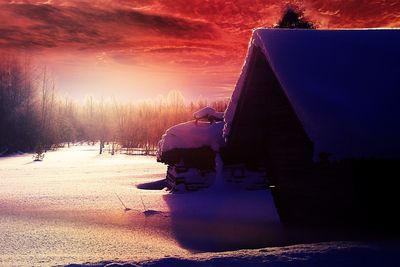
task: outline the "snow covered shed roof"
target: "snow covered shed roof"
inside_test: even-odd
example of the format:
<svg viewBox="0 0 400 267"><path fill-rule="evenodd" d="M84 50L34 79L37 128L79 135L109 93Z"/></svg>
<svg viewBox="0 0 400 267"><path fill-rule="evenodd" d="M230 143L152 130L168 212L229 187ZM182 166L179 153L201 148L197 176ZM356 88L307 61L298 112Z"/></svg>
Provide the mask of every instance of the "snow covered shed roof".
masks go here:
<svg viewBox="0 0 400 267"><path fill-rule="evenodd" d="M242 113L251 111L253 115L268 117L266 105L260 105L256 111L245 98L263 97L260 92L250 93L252 89L252 80L265 79L261 81L256 81L257 86L264 84L264 91L268 89L268 79L276 79L305 133L312 143L314 158L322 152L330 153L334 159L359 158L400 158L400 35L399 29L345 30L309 30L275 29L256 29L253 33L245 63L225 115L224 136L228 145L233 144L244 128L235 127L240 123ZM261 56L268 66L264 71L253 72L255 61ZM248 138L263 138L257 131L254 124L248 124L247 132L259 135Z"/></svg>
<svg viewBox="0 0 400 267"><path fill-rule="evenodd" d="M189 149L198 148L206 146L210 148L215 151L219 151L219 147L223 145L222 130L223 126L223 122L209 123L205 123L193 121L188 121L190 122L181 123L174 126L168 129L159 142L158 147L158 152L159 154L176 149Z"/></svg>

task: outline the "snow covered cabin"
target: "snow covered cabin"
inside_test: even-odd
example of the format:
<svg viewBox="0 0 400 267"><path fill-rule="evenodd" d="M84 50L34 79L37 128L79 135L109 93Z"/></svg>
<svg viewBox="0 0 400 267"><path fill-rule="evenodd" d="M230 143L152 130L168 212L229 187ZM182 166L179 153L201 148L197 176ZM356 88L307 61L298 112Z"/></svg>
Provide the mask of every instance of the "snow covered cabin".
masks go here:
<svg viewBox="0 0 400 267"><path fill-rule="evenodd" d="M245 63L224 117L225 122L223 131L224 143L220 150L225 167L234 166L244 166L251 170L266 169L268 179L272 184L274 199L282 221L297 224L324 223L365 225L370 224L396 227L400 221L393 216L398 209L397 180L400 175L400 108L398 103L400 98L400 29L343 30L256 29L253 33ZM212 153L200 158L209 158L212 167Z"/></svg>
<svg viewBox="0 0 400 267"><path fill-rule="evenodd" d="M253 33L245 63L225 115L224 136L227 145L223 155L224 164L245 163L249 165L261 165L266 167L275 187L273 191L276 204L282 220L291 222L305 220L347 222L388 221L391 216L382 210L395 211L399 202L396 196L396 181L399 176L400 158L400 29L337 30L256 29Z"/></svg>

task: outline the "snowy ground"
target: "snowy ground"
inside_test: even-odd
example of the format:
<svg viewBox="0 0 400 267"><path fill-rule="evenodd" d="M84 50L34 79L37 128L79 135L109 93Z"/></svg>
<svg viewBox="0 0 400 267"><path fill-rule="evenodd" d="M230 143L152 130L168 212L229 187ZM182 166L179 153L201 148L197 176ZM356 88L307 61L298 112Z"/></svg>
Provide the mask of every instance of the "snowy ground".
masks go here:
<svg viewBox="0 0 400 267"><path fill-rule="evenodd" d="M156 163L153 157L119 155L113 156L106 154L99 156L96 147L73 147L68 149L47 153L43 162L32 162L32 156L28 155L0 158L0 265L51 265L78 262L133 258L140 259L187 253L185 249L180 248L171 235L168 225L170 219L161 213L151 217L144 216L140 196L149 209L165 212L169 209L161 197L166 192L154 191L144 191L136 189L135 183L162 178L165 172L165 166ZM125 213L115 193L133 210Z"/></svg>
<svg viewBox="0 0 400 267"><path fill-rule="evenodd" d="M397 263L395 257L400 251L397 244L364 244L337 242L224 252L228 250L276 245L284 238L285 233L279 224L270 194L266 191L244 192L230 188L217 194L214 190L184 194L171 194L162 190L141 190L136 188L137 184L159 180L165 176L166 166L155 162L155 157L98 154L97 147L77 146L47 153L43 162L33 162L31 154L0 158L0 266L44 266L91 263L85 265L102 266L128 262L144 266L259 266L263 264L270 266L285 266L291 263L300 266L320 265L331 266L353 265L366 263L372 266L379 262L383 264ZM118 197L132 210L126 212ZM142 199L148 212L143 214Z"/></svg>
<svg viewBox="0 0 400 267"><path fill-rule="evenodd" d="M233 267L256 267L260 266L277 267L284 267L299 266L303 267L318 266L330 267L359 266L366 267L387 266L391 266L395 267L400 266L400 262L398 258L399 248L399 243L393 243L387 242L383 244L367 244L344 242L332 242L328 243L317 243L305 245L297 245L282 247L269 248L216 253L205 253L183 257L167 257L160 259L138 262L126 263L128 262L111 262L107 261L94 264L77 265L75 264L68 265L68 267L101 267L105 266L109 267L128 266L156 267L173 266L184 267L190 266L199 267L210 267L214 266Z"/></svg>

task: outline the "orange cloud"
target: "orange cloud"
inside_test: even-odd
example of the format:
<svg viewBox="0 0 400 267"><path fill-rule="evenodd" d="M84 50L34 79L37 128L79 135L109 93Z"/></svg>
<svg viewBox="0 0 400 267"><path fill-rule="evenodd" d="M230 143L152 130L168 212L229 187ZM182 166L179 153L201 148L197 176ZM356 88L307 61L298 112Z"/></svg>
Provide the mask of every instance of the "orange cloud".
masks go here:
<svg viewBox="0 0 400 267"><path fill-rule="evenodd" d="M74 90L85 90L78 84L79 79L74 80L71 75L99 64L112 68L131 69L137 72L153 73L155 78L162 72L164 77L170 73L173 78L180 81L172 84L154 83L154 92L162 92L162 87L176 87L192 97L200 94L209 96L224 95L228 96L233 87L241 67L252 28L272 26L279 18L285 5L290 2L304 8L306 16L321 28L376 27L400 27L400 1L321 0L295 1L249 0L224 1L220 0L158 0L80 1L47 0L49 1L0 1L0 48L3 52L18 50L29 51L54 69L62 87L75 88ZM120 92L131 90L128 85ZM148 78L153 75L143 75Z"/></svg>

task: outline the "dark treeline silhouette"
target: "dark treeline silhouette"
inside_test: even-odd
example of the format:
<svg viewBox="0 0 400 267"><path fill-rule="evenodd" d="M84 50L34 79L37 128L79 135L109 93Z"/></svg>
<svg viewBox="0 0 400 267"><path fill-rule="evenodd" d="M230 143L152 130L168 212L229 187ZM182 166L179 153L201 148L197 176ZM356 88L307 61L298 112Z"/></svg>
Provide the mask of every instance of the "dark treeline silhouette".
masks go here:
<svg viewBox="0 0 400 267"><path fill-rule="evenodd" d="M28 59L23 59L12 56L0 56L0 152L13 152L19 150L32 150L37 143L39 130L38 128L39 120L36 103L37 103L35 87L33 84L33 76L31 65Z"/></svg>
<svg viewBox="0 0 400 267"><path fill-rule="evenodd" d="M29 60L14 56L1 56L0 71L0 153L5 154L20 151L41 153L49 149L55 148L61 145L78 142L100 143L100 153L102 153L104 144L109 143L114 147L137 148L149 151L154 149L166 129L178 123L192 119L193 112L208 105L219 111L224 111L227 105L227 100L216 101L209 103L205 100L187 102L178 91L170 91L166 97L159 97L153 100L130 103L120 103L114 100L95 99L88 97L82 104L67 98L58 96L53 82L45 70L35 70Z"/></svg>
<svg viewBox="0 0 400 267"><path fill-rule="evenodd" d="M279 22L273 27L278 28L289 28L294 29L292 28L310 29L314 29L316 28L315 24L305 18L303 10L296 6L292 5L287 5Z"/></svg>

